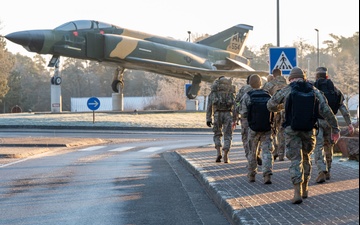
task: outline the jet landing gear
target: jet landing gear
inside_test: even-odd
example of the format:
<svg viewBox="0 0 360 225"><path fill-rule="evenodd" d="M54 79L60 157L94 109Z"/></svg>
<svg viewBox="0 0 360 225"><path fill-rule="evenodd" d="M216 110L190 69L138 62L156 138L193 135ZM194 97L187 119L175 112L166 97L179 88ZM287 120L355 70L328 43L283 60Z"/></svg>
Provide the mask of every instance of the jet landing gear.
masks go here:
<svg viewBox="0 0 360 225"><path fill-rule="evenodd" d="M60 74L59 70L60 56L56 56L54 55L51 59L48 65L48 67L55 67L54 74L50 81L51 83L51 112L53 113L57 113L62 111L61 91L61 86L62 80L59 74Z"/></svg>
<svg viewBox="0 0 360 225"><path fill-rule="evenodd" d="M124 68L118 66L114 73L113 81L111 86L113 91L116 93L112 93L112 110L115 111L123 111L123 96L124 82L123 78Z"/></svg>
<svg viewBox="0 0 360 225"><path fill-rule="evenodd" d="M193 77L192 84L187 87L186 92L186 96L190 99L195 99L197 96L200 89L201 77L201 75L196 75Z"/></svg>
<svg viewBox="0 0 360 225"><path fill-rule="evenodd" d="M51 76L51 84L54 85L60 85L62 81L61 77L57 76L53 76L52 78Z"/></svg>

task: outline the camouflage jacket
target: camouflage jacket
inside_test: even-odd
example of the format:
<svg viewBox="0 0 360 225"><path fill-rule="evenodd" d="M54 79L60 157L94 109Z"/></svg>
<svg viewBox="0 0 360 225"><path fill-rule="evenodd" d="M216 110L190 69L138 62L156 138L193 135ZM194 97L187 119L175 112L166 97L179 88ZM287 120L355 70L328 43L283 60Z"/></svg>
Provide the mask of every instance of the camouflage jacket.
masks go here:
<svg viewBox="0 0 360 225"><path fill-rule="evenodd" d="M240 114L241 106L241 100L244 95L248 92L254 89L249 85L247 84L243 86L239 89L239 90L237 94L235 99L234 116L236 116L236 117Z"/></svg>
<svg viewBox="0 0 360 225"><path fill-rule="evenodd" d="M276 92L277 91L286 86L287 86L287 80L282 76L277 76L272 80L264 84L263 89L269 92L271 94L269 95L274 95Z"/></svg>
<svg viewBox="0 0 360 225"><path fill-rule="evenodd" d="M330 107L327 103L327 101L325 97L318 89L314 87L314 90L316 97L319 101L319 113L329 124L333 130L334 134L340 132L340 130L336 116L333 113ZM292 86L288 85L287 86L283 88L274 94L268 102L267 107L269 111L277 112L283 109L288 97L291 92L291 87ZM301 79L293 82L303 82L305 81ZM286 115L286 110L285 113Z"/></svg>

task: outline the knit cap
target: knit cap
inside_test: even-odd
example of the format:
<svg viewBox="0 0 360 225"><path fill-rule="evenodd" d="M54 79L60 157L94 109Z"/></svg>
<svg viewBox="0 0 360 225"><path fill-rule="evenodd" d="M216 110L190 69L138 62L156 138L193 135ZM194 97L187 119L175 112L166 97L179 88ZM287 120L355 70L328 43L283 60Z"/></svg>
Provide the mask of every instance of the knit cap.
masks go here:
<svg viewBox="0 0 360 225"><path fill-rule="evenodd" d="M261 77L259 75L255 74L253 74L252 76L251 74L249 81L249 85L253 88L260 88L262 85Z"/></svg>
<svg viewBox="0 0 360 225"><path fill-rule="evenodd" d="M306 76L304 72L301 68L297 67L295 67L291 70L288 80L290 81L291 79L298 78L306 79Z"/></svg>

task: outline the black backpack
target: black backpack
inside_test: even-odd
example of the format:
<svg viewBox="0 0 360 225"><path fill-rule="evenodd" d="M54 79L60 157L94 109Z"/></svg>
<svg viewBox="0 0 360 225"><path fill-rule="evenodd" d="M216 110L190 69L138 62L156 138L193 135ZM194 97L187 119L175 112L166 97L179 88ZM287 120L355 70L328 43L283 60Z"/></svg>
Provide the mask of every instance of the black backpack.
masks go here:
<svg viewBox="0 0 360 225"><path fill-rule="evenodd" d="M309 131L316 127L317 119L319 115L319 102L315 94L312 83L307 82L290 82L291 89L291 93L289 95L285 104L285 121L282 127L291 126L292 130L301 131Z"/></svg>
<svg viewBox="0 0 360 225"><path fill-rule="evenodd" d="M248 115L247 119L249 124L249 127L254 131L259 132L263 132L270 131L272 126L273 114L273 112L270 112L267 108L267 103L270 98L272 97L270 95L267 91L260 89L256 90L253 90L248 92L248 93L250 97L250 105L247 107L248 111Z"/></svg>
<svg viewBox="0 0 360 225"><path fill-rule="evenodd" d="M332 110L335 115L336 115L340 106L340 104L341 96L336 92L335 87L333 83L330 79L319 79L315 82L314 86L324 93L325 96L328 102L328 104ZM323 119L320 115L319 118L321 118Z"/></svg>

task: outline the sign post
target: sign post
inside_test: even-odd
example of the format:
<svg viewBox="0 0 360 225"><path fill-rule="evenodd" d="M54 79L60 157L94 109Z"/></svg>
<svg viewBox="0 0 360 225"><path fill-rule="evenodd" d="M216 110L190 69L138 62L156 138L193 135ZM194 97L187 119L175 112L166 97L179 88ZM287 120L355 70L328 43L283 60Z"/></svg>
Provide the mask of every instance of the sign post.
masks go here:
<svg viewBox="0 0 360 225"><path fill-rule="evenodd" d="M97 110L100 106L100 101L99 99L95 97L92 97L88 99L87 104L88 108L93 111L93 124L95 121L95 110Z"/></svg>

